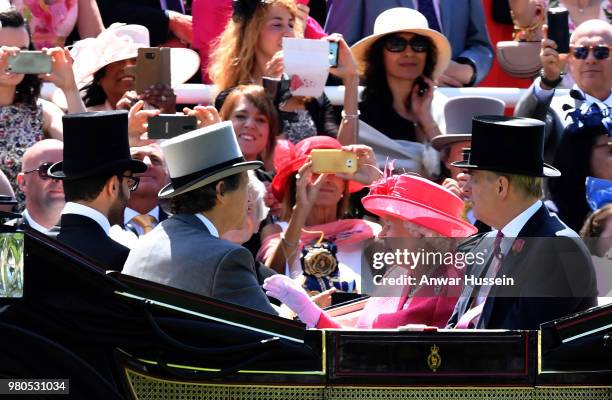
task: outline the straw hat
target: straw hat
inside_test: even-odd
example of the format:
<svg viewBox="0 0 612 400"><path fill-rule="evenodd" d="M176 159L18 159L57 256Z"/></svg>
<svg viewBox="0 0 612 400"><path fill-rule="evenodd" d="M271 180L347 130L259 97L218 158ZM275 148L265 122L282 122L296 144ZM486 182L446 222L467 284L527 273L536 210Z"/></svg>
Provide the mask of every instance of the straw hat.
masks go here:
<svg viewBox="0 0 612 400"><path fill-rule="evenodd" d="M75 42L70 52L74 60L73 69L76 82L80 88L92 81L94 73L111 63L137 57L138 48L150 47L149 30L142 25L114 23L95 38L89 38ZM200 66L200 56L194 50L183 48L171 48L171 79L172 85L183 83L193 76Z"/></svg>
<svg viewBox="0 0 612 400"><path fill-rule="evenodd" d="M429 28L427 20L420 12L409 8L401 7L397 7L386 10L376 18L374 28L373 34L364 38L356 43L351 48L354 57L358 64L361 73L365 72L367 62L366 57L371 46L380 38L389 34L401 32L413 33L430 38L437 50L437 62L433 71L432 78L435 80L444 72L451 60L451 46L445 36L438 32Z"/></svg>
<svg viewBox="0 0 612 400"><path fill-rule="evenodd" d="M437 184L419 176L404 174L384 178L371 185L369 194L361 200L365 209L379 216L392 216L422 226L446 237L467 237L477 232L477 228L460 218L464 208L464 202L450 191Z"/></svg>

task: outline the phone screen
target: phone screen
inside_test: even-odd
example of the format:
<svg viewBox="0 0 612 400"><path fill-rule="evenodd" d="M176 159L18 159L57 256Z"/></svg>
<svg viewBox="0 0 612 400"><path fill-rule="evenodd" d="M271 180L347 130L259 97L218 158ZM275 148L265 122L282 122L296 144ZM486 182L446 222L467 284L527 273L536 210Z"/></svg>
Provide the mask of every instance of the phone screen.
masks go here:
<svg viewBox="0 0 612 400"><path fill-rule="evenodd" d="M334 68L338 66L338 57L339 43L337 42L329 42L329 65Z"/></svg>

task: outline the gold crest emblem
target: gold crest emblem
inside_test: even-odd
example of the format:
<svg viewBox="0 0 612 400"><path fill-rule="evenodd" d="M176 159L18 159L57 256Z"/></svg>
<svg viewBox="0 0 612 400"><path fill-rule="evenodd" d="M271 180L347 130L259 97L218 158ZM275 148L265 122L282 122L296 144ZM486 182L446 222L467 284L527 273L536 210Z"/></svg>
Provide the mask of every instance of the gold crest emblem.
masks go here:
<svg viewBox="0 0 612 400"><path fill-rule="evenodd" d="M430 349L431 352L427 358L427 363L430 369L434 372L440 367L441 363L441 357L438 352L439 351L439 347L437 345L433 345Z"/></svg>

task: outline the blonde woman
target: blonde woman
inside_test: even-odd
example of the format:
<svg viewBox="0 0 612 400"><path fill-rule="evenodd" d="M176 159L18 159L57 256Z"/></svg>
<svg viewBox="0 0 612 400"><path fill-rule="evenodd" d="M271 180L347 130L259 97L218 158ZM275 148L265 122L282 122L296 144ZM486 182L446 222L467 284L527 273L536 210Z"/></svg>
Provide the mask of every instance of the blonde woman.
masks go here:
<svg viewBox="0 0 612 400"><path fill-rule="evenodd" d="M234 10L234 14L213 50L209 68L209 76L220 92L241 84L263 84L264 77L281 78L284 66L281 41L285 37L297 37L302 30L297 7L293 0L269 0L264 2L237 1ZM331 70L333 74L342 80L346 89L344 101L344 116L339 126L334 118L331 104L325 95L318 98L293 97L287 89L281 89L277 99L283 133L285 137L295 143L305 138L321 134L338 138L342 144L355 143L358 112L357 105L358 71L349 48L340 35L332 35L326 40L339 42L339 58L338 67Z"/></svg>

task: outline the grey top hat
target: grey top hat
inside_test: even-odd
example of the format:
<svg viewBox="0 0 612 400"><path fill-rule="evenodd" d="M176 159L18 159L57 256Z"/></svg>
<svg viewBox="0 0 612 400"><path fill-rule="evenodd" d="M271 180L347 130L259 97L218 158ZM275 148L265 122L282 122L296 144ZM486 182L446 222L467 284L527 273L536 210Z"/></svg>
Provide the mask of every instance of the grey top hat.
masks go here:
<svg viewBox="0 0 612 400"><path fill-rule="evenodd" d="M167 163L171 179L171 183L164 187L158 194L161 199L171 198L198 188L232 175L248 170L260 168L264 163L257 161L246 161L238 144L231 122L227 121L189 132L168 140L161 144L161 148Z"/></svg>
<svg viewBox="0 0 612 400"><path fill-rule="evenodd" d="M434 138L431 143L434 148L440 152L444 147L456 142L471 140L472 123L472 119L479 115L503 115L505 107L505 103L501 100L492 97L478 96L458 96L448 100L444 107L444 113L446 129L445 133Z"/></svg>

